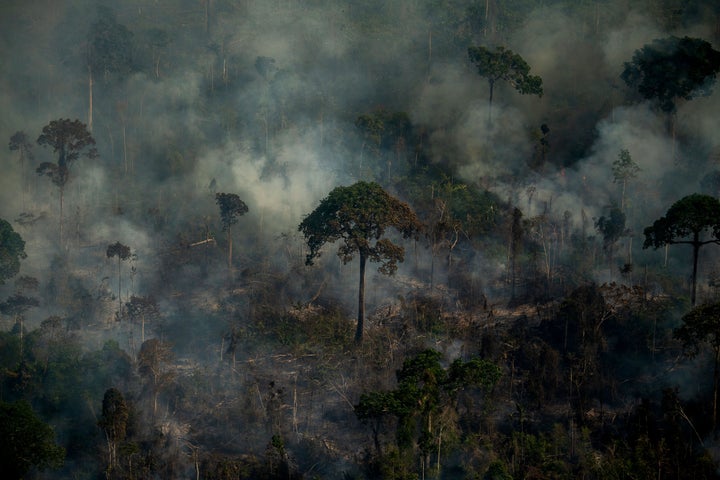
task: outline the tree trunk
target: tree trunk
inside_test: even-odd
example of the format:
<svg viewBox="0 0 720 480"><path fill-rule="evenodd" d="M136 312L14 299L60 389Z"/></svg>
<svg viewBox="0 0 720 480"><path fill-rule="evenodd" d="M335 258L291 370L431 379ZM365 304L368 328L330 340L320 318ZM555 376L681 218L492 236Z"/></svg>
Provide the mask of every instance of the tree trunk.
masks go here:
<svg viewBox="0 0 720 480"><path fill-rule="evenodd" d="M118 320L122 320L122 310L121 289L121 257L119 253L118 255L118 299L119 305L118 316Z"/></svg>
<svg viewBox="0 0 720 480"><path fill-rule="evenodd" d="M64 189L61 185L60 190L60 207L59 230L59 243L61 248L62 248L63 242L63 213L64 193Z"/></svg>
<svg viewBox="0 0 720 480"><path fill-rule="evenodd" d="M365 279L366 253L360 251L360 273L359 284L358 307L358 311L357 328L355 338L356 344L361 344L363 337L364 321L365 307L364 303L365 291Z"/></svg>
<svg viewBox="0 0 720 480"><path fill-rule="evenodd" d="M230 229L228 227L228 234L227 232L228 240L228 267L231 272L232 272L232 246L233 248L232 242L232 238Z"/></svg>
<svg viewBox="0 0 720 480"><path fill-rule="evenodd" d="M693 268L692 279L691 302L691 306L695 307L696 303L696 285L697 277L698 261L700 245L699 238L699 233L696 232L694 235L694 240L692 244L693 250Z"/></svg>
<svg viewBox="0 0 720 480"><path fill-rule="evenodd" d="M718 396L718 391L720 380L720 373L719 369L720 365L720 348L716 348L715 351L714 374L713 407L713 415L712 419L713 431L715 431L717 427L717 418Z"/></svg>
<svg viewBox="0 0 720 480"><path fill-rule="evenodd" d="M90 65L88 65L88 93L89 97L88 118L88 132L92 133L93 123L93 80L92 69Z"/></svg>
<svg viewBox="0 0 720 480"><path fill-rule="evenodd" d="M488 126L489 128L492 124L492 104L493 98L494 84L494 80L489 80L489 90L488 111Z"/></svg>

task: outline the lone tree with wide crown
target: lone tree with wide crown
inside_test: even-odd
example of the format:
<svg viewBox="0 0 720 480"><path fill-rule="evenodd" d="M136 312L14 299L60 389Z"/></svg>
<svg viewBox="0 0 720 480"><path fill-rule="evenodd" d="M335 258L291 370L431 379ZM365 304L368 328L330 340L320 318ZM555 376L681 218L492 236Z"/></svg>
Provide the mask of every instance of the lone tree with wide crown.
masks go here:
<svg viewBox="0 0 720 480"><path fill-rule="evenodd" d="M383 237L387 229L391 227L398 231L404 238L409 238L417 234L421 228L420 223L409 205L390 195L378 183L361 181L347 187L335 187L316 209L305 218L299 226L299 230L304 236L310 250L306 258L306 265L312 265L314 260L320 256L323 244L343 240L338 250L338 255L344 264L350 262L357 253L360 260L360 270L357 327L355 340L358 344L362 343L364 323L364 310L365 269L367 260L380 263L379 272L391 276L397 269L397 263L404 261L404 248Z"/></svg>
<svg viewBox="0 0 720 480"><path fill-rule="evenodd" d="M675 244L687 244L693 246L693 265L691 303L694 307L696 303L696 288L699 250L703 245L712 244L720 244L720 201L714 197L696 193L684 197L673 204L669 209L666 214L644 230L645 238L643 248L653 247L656 249L666 245ZM701 235L706 230L712 231L710 237L702 240Z"/></svg>

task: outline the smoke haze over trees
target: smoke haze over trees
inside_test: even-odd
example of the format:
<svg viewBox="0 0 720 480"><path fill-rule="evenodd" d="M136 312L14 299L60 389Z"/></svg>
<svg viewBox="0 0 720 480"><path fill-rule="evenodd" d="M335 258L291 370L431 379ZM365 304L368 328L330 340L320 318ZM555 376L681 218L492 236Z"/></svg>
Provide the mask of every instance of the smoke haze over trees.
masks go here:
<svg viewBox="0 0 720 480"><path fill-rule="evenodd" d="M405 478L555 475L559 478L620 478L621 464L644 478L673 477L680 470L713 479L718 466L716 426L702 420L717 416L716 347L696 338L690 359L673 332L717 300L720 272L717 224L708 223L697 268L690 247L672 246L689 238L655 238L643 249L644 232L682 199L720 194L720 96L715 78L720 67L720 8L715 1L646 0L631 2L418 0L414 1L102 0L4 1L0 7L0 136L8 146L0 151L0 268L0 403L22 409L48 440L52 459L30 466L29 478L276 478ZM330 243L310 252L298 227L332 190L360 183L376 184L416 214L423 231L412 237L390 230L382 237L405 255L391 276L369 269L363 294L364 342L352 341L358 314L358 262L341 262ZM515 76L488 83L467 53L472 46L476 52L510 52L531 82L519 89ZM502 372L492 387L432 383L477 360ZM433 363L403 385L396 373L429 357ZM355 415L361 398L377 400L361 420ZM402 395L425 394L417 412Z"/></svg>

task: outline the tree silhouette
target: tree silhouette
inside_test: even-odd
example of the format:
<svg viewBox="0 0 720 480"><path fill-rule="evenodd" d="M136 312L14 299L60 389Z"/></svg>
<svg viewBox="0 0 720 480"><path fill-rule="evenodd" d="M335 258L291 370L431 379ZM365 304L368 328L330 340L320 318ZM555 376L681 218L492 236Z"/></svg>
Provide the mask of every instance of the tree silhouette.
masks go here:
<svg viewBox="0 0 720 480"><path fill-rule="evenodd" d="M23 209L25 207L25 194L27 186L25 168L25 160L31 161L33 160L32 145L27 135L22 131L18 131L10 137L9 148L12 151L18 151L19 155L19 159L21 166L21 192Z"/></svg>
<svg viewBox="0 0 720 480"><path fill-rule="evenodd" d="M70 166L81 156L91 159L98 157L94 139L83 123L78 120L60 119L52 121L43 127L42 134L37 138L37 143L42 146L51 147L58 156L57 163L43 162L37 167L36 172L41 175L47 175L60 191L60 242L62 246L63 220L63 207L64 189L70 178Z"/></svg>
<svg viewBox="0 0 720 480"><path fill-rule="evenodd" d="M348 263L358 253L360 261L360 271L357 326L355 338L357 343L361 343L363 335L364 311L365 269L367 260L380 263L379 272L388 275L393 274L397 269L397 263L404 261L404 248L383 237L387 229L391 227L401 233L404 238L408 238L419 233L421 226L415 214L407 204L390 195L375 182L360 182L348 187L337 187L322 201L319 206L302 221L299 227L310 249L306 259L306 265L312 265L314 259L320 256L322 245L342 239L342 244L338 250L338 255L343 263Z"/></svg>
<svg viewBox="0 0 720 480"><path fill-rule="evenodd" d="M19 234L15 232L11 224L4 219L0 219L0 285L4 284L5 280L9 279L16 275L20 269L20 261L26 258L25 247L25 242Z"/></svg>
<svg viewBox="0 0 720 480"><path fill-rule="evenodd" d="M108 473L117 466L117 445L125 439L127 430L127 425L129 417L129 410L126 402L121 392L115 388L110 388L105 391L102 404L102 416L98 423L105 433L108 446Z"/></svg>
<svg viewBox="0 0 720 480"><path fill-rule="evenodd" d="M635 51L631 61L625 63L621 77L628 86L635 88L644 99L651 100L664 112L673 114L676 110L676 101L680 99L689 100L699 96L709 96L717 73L720 69L720 52L714 50L709 42L696 38L671 36L666 38L657 39Z"/></svg>
<svg viewBox="0 0 720 480"><path fill-rule="evenodd" d="M682 198L673 204L667 212L665 216L655 221L653 225L644 229L645 239L643 248L654 247L655 249L670 244L687 244L693 247L693 265L691 303L694 307L696 300L696 285L699 250L703 245L712 244L720 244L720 201L714 197L696 193ZM711 231L711 238L702 241L701 236L704 231Z"/></svg>
<svg viewBox="0 0 720 480"><path fill-rule="evenodd" d="M530 94L542 96L543 92L541 77L530 75L530 67L522 57L511 50L501 46L496 47L495 51L482 46L470 46L468 50L469 59L477 68L478 74L488 80L489 94L488 104L489 108L488 117L488 124L492 124L492 106L495 83L499 80L506 81L521 94Z"/></svg>
<svg viewBox="0 0 720 480"><path fill-rule="evenodd" d="M112 244L107 247L106 254L107 258L118 257L118 300L119 306L118 315L118 319L122 319L122 311L121 288L121 261L125 261L131 257L131 252L130 247L122 244L119 241L114 244Z"/></svg>
<svg viewBox="0 0 720 480"><path fill-rule="evenodd" d="M238 222L239 217L248 212L248 206L241 200L237 194L227 193L215 193L216 203L219 206L223 231L227 231L228 247L228 267L232 272L232 242L231 227Z"/></svg>

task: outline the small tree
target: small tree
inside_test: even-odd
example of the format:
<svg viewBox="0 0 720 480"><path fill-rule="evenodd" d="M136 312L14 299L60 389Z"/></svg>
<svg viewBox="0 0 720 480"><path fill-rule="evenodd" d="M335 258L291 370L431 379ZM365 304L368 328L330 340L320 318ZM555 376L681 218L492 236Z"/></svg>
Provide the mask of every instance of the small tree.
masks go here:
<svg viewBox="0 0 720 480"><path fill-rule="evenodd" d="M130 247L122 244L119 241L114 244L112 244L107 247L106 254L107 258L118 257L118 300L119 306L118 315L118 319L122 319L121 281L121 261L125 261L131 257L131 252Z"/></svg>
<svg viewBox="0 0 720 480"><path fill-rule="evenodd" d="M620 238L626 231L625 227L626 217L622 210L616 207L611 208L608 216L602 216L596 221L595 226L597 230L603 237L603 244L604 248L608 254L608 258L610 267L610 275L612 279L612 266L613 262L615 245Z"/></svg>
<svg viewBox="0 0 720 480"><path fill-rule="evenodd" d="M168 365L173 358L173 354L170 345L157 339L150 339L142 343L138 358L138 369L139 373L146 381L151 394L153 409L153 415L157 414L157 401L160 390L171 382L174 377L173 373L169 370Z"/></svg>
<svg viewBox="0 0 720 480"><path fill-rule="evenodd" d="M78 120L61 119L52 121L43 128L42 133L37 140L38 145L51 147L58 156L57 163L43 162L36 169L37 174L49 176L52 183L58 187L60 192L60 242L62 246L63 220L63 207L64 189L70 178L70 167L81 155L92 160L98 156L95 146L95 140L87 129L86 125Z"/></svg>
<svg viewBox="0 0 720 480"><path fill-rule="evenodd" d="M237 194L227 193L216 193L215 197L217 205L219 206L223 231L227 231L228 247L228 267L232 272L232 242L231 227L238 222L238 218L248 212L248 206L241 200Z"/></svg>
<svg viewBox="0 0 720 480"><path fill-rule="evenodd" d="M33 160L32 145L27 135L22 131L18 131L10 137L9 148L12 151L18 151L20 164L21 164L21 195L23 208L25 208L25 195L27 184L26 180L25 165L26 160L31 161Z"/></svg>
<svg viewBox="0 0 720 480"><path fill-rule="evenodd" d="M620 210L625 213L625 198L627 182L636 177L640 170L638 166L633 160L628 150L626 149L622 149L619 154L617 159L613 162L612 166L613 182L621 184L621 195Z"/></svg>
<svg viewBox="0 0 720 480"><path fill-rule="evenodd" d="M131 321L140 321L141 325L141 342L145 342L145 326L146 320L150 320L157 319L160 315L160 311L157 303L154 297L150 296L145 297L141 297L133 295L126 304L127 313Z"/></svg>
<svg viewBox="0 0 720 480"><path fill-rule="evenodd" d="M718 403L718 392L720 384L720 302L701 305L694 308L682 318L683 325L674 330L674 337L682 341L686 353L692 358L699 354L702 344L709 344L713 352L713 394L712 423L713 429L717 429Z"/></svg>
<svg viewBox="0 0 720 480"><path fill-rule="evenodd" d="M694 307L696 300L697 271L699 251L702 246L709 244L720 244L720 201L714 197L696 193L682 198L673 204L664 216L654 222L652 226L646 227L644 231L645 237L643 248L653 247L656 249L663 246L673 244L687 244L693 247L693 265L691 303ZM710 238L702 240L700 235L708 230L712 232Z"/></svg>
<svg viewBox="0 0 720 480"><path fill-rule="evenodd" d="M5 281L15 276L20 271L20 261L26 258L25 247L25 242L19 234L15 232L11 224L4 219L0 219L0 285L4 285Z"/></svg>
<svg viewBox="0 0 720 480"><path fill-rule="evenodd" d="M522 57L511 50L501 46L496 47L495 51L482 46L470 46L468 50L469 59L477 68L478 74L488 80L489 90L488 104L489 108L488 117L488 124L492 124L492 105L495 83L499 80L506 81L521 94L529 94L543 96L542 77L530 75L530 67Z"/></svg>
<svg viewBox="0 0 720 480"><path fill-rule="evenodd" d="M359 182L349 187L337 187L322 201L318 207L301 222L299 229L303 234L310 250L306 258L306 265L312 265L314 259L320 256L322 245L342 239L342 244L338 250L338 255L343 263L348 263L358 253L360 261L360 270L357 329L355 337L356 343L361 343L363 335L364 312L365 270L367 260L380 263L379 272L391 276L397 269L397 263L404 261L404 248L383 237L387 229L391 227L401 233L404 238L408 238L420 231L421 226L415 214L408 205L385 192L379 184L372 182Z"/></svg>

